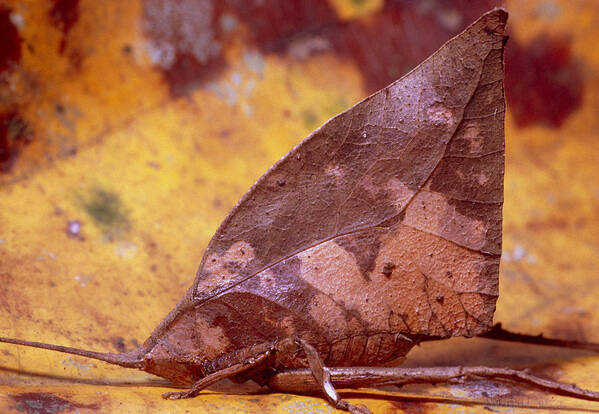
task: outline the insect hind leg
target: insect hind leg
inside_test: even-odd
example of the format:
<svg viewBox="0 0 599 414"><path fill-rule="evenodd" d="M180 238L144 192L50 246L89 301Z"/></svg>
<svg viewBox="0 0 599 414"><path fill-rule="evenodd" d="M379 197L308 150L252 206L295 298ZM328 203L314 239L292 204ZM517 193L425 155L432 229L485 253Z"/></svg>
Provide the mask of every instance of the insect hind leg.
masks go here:
<svg viewBox="0 0 599 414"><path fill-rule="evenodd" d="M295 343L305 352L308 362L310 370L320 389L326 397L330 404L334 406L335 408L347 411L353 414L365 414L370 412L365 406L356 406L344 400L340 399L336 390L331 380L331 376L329 368L325 366L316 349L311 345L299 337L295 339Z"/></svg>

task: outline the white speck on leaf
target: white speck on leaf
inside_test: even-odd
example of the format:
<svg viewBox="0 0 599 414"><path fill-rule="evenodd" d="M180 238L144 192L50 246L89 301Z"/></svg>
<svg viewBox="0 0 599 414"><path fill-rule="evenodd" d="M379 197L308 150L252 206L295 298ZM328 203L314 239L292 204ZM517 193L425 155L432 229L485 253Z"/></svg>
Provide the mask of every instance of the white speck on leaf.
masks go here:
<svg viewBox="0 0 599 414"><path fill-rule="evenodd" d="M116 252L117 256L126 259L131 259L136 256L137 250L137 246L132 243L128 242L120 242L116 247Z"/></svg>
<svg viewBox="0 0 599 414"><path fill-rule="evenodd" d="M9 14L9 18L10 20L19 30L24 28L25 22L25 20L22 14L14 12L13 12Z"/></svg>
<svg viewBox="0 0 599 414"><path fill-rule="evenodd" d="M228 32L230 32L234 30L238 27L238 23L237 19L234 15L228 14L224 13L226 14L221 15L220 20L219 18L219 23L223 31Z"/></svg>
<svg viewBox="0 0 599 414"><path fill-rule="evenodd" d="M77 275L73 278L78 282L79 282L82 287L84 287L88 284L87 283L92 281L93 280L93 276L85 275Z"/></svg>
<svg viewBox="0 0 599 414"><path fill-rule="evenodd" d="M263 59L262 55L256 52L245 52L243 55L243 61L247 66L261 77L262 77L265 65L264 59Z"/></svg>
<svg viewBox="0 0 599 414"><path fill-rule="evenodd" d="M526 255L527 254L526 251L522 245L516 245L514 248L514 250L512 256L514 261L519 261L523 259Z"/></svg>
<svg viewBox="0 0 599 414"><path fill-rule="evenodd" d="M67 225L67 230L69 235L72 236L77 236L79 233L81 229L81 224L82 223L77 220L70 220Z"/></svg>
<svg viewBox="0 0 599 414"><path fill-rule="evenodd" d="M75 368L80 372L84 372L89 371L90 366L83 363L80 363L74 360L73 358L69 357L61 362L61 366L62 365L66 367L71 367Z"/></svg>

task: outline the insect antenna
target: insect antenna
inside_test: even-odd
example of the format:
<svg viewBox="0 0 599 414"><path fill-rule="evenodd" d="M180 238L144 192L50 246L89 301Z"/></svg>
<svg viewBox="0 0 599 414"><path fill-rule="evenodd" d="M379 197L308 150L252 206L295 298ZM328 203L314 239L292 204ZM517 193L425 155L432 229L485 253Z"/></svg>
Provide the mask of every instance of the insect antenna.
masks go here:
<svg viewBox="0 0 599 414"><path fill-rule="evenodd" d="M16 339L0 337L0 342L50 350L70 354L76 355L98 360L128 368L143 368L144 362L141 349L137 349L129 352L121 353L108 353L98 352L77 348L63 346L45 343Z"/></svg>

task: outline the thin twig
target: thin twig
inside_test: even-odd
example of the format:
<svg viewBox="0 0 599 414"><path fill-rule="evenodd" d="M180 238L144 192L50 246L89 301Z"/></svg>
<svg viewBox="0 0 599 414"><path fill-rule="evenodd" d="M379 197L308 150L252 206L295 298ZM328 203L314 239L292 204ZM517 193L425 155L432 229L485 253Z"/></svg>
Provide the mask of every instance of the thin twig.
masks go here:
<svg viewBox="0 0 599 414"><path fill-rule="evenodd" d="M599 401L599 392L583 389L573 384L564 383L538 377L525 370L518 370L506 368L480 367L461 367L403 368L369 367L329 368L333 385L338 388L375 387L387 385L403 385L413 383L428 383L432 384L453 382L470 378L483 378L524 383L549 392L574 398L595 401ZM282 372L272 377L269 383L271 388L277 391L307 393L316 392L320 389L309 369L299 369Z"/></svg>

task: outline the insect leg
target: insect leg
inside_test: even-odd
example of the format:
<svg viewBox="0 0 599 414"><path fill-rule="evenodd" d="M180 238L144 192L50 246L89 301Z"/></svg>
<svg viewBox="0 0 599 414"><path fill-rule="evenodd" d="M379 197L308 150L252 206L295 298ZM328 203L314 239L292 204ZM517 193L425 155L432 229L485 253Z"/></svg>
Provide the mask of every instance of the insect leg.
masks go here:
<svg viewBox="0 0 599 414"><path fill-rule="evenodd" d="M172 400L181 399L192 398L196 396L205 388L221 380L228 378L245 371L260 363L270 355L273 350L270 349L262 353L241 363L235 364L231 366L213 373L196 381L189 390L181 392L170 392L162 394L163 398Z"/></svg>
<svg viewBox="0 0 599 414"><path fill-rule="evenodd" d="M311 373L316 381L318 387L324 394L331 405L338 409L348 411L353 414L365 414L370 412L366 407L360 406L355 406L344 400L340 399L335 389L331 380L330 369L325 366L316 349L301 338L295 338L296 344L300 346L306 354Z"/></svg>
<svg viewBox="0 0 599 414"><path fill-rule="evenodd" d="M501 323L496 323L491 330L477 336L484 338L505 341L558 347L583 350L595 352L599 352L599 343L592 343L558 339L550 338L545 337L543 334L533 335L517 333L504 329Z"/></svg>

